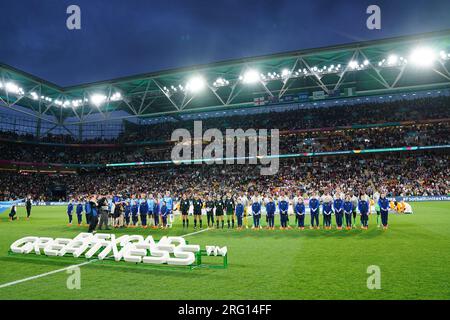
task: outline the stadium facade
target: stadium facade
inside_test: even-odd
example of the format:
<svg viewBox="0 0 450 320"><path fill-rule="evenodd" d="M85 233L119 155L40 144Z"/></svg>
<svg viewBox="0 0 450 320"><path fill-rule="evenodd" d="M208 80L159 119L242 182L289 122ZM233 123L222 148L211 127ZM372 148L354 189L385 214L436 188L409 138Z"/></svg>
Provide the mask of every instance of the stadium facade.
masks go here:
<svg viewBox="0 0 450 320"><path fill-rule="evenodd" d="M0 130L31 134L40 137L50 134L67 134L80 141L95 138L108 138L116 136L123 130L126 123L147 124L228 115L261 112L278 108L302 108L354 103L362 99L389 99L413 97L417 94L447 94L450 87L450 30L417 35L363 42L241 59L145 74L64 88L6 65L0 65L0 114L2 126Z"/></svg>
<svg viewBox="0 0 450 320"><path fill-rule="evenodd" d="M293 193L343 189L359 192L384 188L392 196L446 196L450 194L448 158L450 147L450 31L432 33L222 62L64 88L2 64L0 70L0 180L0 199L23 199L30 191L33 198L47 201L62 200L98 193L135 194L148 192L163 193L168 189L178 197L184 192L193 193L206 186L203 191L213 195L225 192L278 192L282 189ZM171 159L174 142L169 138L176 128L192 129L194 120L203 120L203 128L280 129L280 153L274 156L282 160L278 174L266 179L257 174L257 165L228 165L198 166L204 159L178 166ZM149 185L136 181L153 181Z"/></svg>

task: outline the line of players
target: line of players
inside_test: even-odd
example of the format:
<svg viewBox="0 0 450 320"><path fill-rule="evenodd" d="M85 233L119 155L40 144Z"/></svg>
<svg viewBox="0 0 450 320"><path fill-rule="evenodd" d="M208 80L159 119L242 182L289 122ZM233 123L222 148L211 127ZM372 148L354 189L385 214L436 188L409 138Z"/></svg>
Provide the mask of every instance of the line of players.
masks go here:
<svg viewBox="0 0 450 320"><path fill-rule="evenodd" d="M202 208L206 211L208 227L214 227L214 216L216 220L216 227L224 227L224 216L227 217L228 228L233 228L236 216L238 230L241 229L246 222L248 203L250 203L250 212L253 219L253 230L262 228L260 223L263 205L266 212L267 229L274 229L275 213L278 209L280 217L280 229L290 229L288 212L289 204L293 205L296 226L300 229L304 229L306 210L305 199L300 196L295 196L292 200L283 194L276 199L270 195L266 196L259 196L257 192L249 200L244 194L233 198L229 193L224 197L218 196L215 201L212 196L208 196L205 202L196 194L191 201L184 195L180 203L180 210L182 215L183 227L189 227L189 213L190 203L192 203L194 219L194 230L198 224L202 228ZM367 229L370 211L370 199L364 192L359 198L354 195L345 195L338 191L334 197L327 193L320 197L315 192L309 200L309 209L311 217L310 229L320 229L319 217L322 210L323 218L323 228L331 229L333 213L335 217L337 230L343 229L344 223L346 229L356 228L356 216L359 211L362 229ZM385 194L374 193L373 201L377 214L377 225L380 217L384 229L388 228L388 215L390 203Z"/></svg>
<svg viewBox="0 0 450 320"><path fill-rule="evenodd" d="M229 193L224 196L219 195L215 196L209 195L203 200L199 194L189 197L185 194L175 202L167 191L164 197L160 194L155 199L152 194L124 198L117 196L106 196L108 204L104 209L98 224L100 231L104 225L108 230L110 225L116 228L129 227L136 227L140 224L144 228L166 228L172 225L173 219L173 211L179 210L181 213L183 228L188 228L190 213L194 218L194 229L203 227L203 216L206 215L206 222L208 227L224 228L226 216L227 228L234 228L236 223L238 230L248 226L247 216L251 216L253 220L252 229L260 229L262 212L265 208L267 229L275 229L275 214L277 210L280 217L280 229L290 229L288 209L292 204L295 218L295 225L300 229L305 229L305 216L307 212L306 201L308 201L310 217L310 229L320 229L319 217L321 212L323 217L323 228L332 229L332 215L335 215L335 224L337 229L350 229L356 227L358 212L362 229L368 228L371 203L375 207L377 215L377 225L379 226L380 219L384 229L388 228L388 212L391 204L384 193L375 192L371 200L364 192L358 197L354 194L343 194L338 190L333 197L330 193L326 193L321 196L313 192L309 199L304 199L301 195L290 198L282 193L279 197L273 197L269 194L260 196L256 191L250 199L243 193L233 196ZM93 210L89 207L92 201L70 201L67 210L70 226L72 222L72 217L74 209L78 220L78 225L81 225L83 209L86 213L86 221L89 225Z"/></svg>
<svg viewBox="0 0 450 320"><path fill-rule="evenodd" d="M107 231L112 226L116 228L131 227L137 227L140 219L140 225L144 228L150 227L157 228L166 228L171 225L173 218L172 212L174 203L169 191L163 197L160 193L156 199L151 195L147 198L144 194L139 197L133 196L126 197L106 195L108 196L94 195L76 201L70 200L67 209L67 213L69 221L68 226L72 225L74 211L77 217L78 226L81 226L83 211L85 212L86 224L90 226L91 231L97 228L101 231L104 226Z"/></svg>

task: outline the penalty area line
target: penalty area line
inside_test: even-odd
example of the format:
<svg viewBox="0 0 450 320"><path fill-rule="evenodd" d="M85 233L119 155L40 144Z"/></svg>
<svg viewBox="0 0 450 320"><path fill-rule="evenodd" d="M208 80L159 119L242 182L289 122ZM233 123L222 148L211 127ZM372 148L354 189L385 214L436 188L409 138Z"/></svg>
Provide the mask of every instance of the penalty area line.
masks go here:
<svg viewBox="0 0 450 320"><path fill-rule="evenodd" d="M74 268L83 266L100 260L96 259L93 259L76 265L72 265L67 267L55 270L37 275L18 280L3 284L0 284L0 289L18 284L29 281L48 276L54 274L62 272ZM201 230L183 235L181 235L181 237L185 237L194 235L209 230L209 228L206 228Z"/></svg>

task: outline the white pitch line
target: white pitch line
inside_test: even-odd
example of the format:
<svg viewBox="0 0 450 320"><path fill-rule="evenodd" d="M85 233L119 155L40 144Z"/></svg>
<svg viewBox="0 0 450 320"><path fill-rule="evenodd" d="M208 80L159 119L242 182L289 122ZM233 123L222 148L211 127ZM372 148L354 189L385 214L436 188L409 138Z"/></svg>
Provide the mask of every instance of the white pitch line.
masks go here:
<svg viewBox="0 0 450 320"><path fill-rule="evenodd" d="M209 230L209 228L205 228L207 229L204 229L194 232L183 235L180 237L184 237L196 234Z"/></svg>
<svg viewBox="0 0 450 320"><path fill-rule="evenodd" d="M0 289L18 284L36 279L44 277L50 275L69 270L72 268L79 267L98 261L98 259L94 259L83 263L75 265L73 265L60 269L59 269L45 273L33 276L19 280L14 281L0 285ZM185 237L193 235L209 230L209 228L207 228L201 230L183 235L181 235L181 237Z"/></svg>
<svg viewBox="0 0 450 320"><path fill-rule="evenodd" d="M93 262L97 261L97 259L94 259L77 265L73 265L60 269L41 274L34 276L15 281L0 285L0 288L3 288L14 285L24 282L36 279L50 275L64 271L68 270L72 268L78 267L89 264Z"/></svg>

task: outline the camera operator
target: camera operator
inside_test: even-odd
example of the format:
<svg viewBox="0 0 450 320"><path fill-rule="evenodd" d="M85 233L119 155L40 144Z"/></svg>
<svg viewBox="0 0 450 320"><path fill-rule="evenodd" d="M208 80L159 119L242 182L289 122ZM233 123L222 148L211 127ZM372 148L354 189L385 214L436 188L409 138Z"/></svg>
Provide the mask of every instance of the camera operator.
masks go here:
<svg viewBox="0 0 450 320"><path fill-rule="evenodd" d="M103 225L105 225L105 229L107 230L111 230L110 229L108 225L109 215L110 211L109 210L108 201L106 197L102 196L98 201L98 206L100 215L99 230L102 230Z"/></svg>
<svg viewBox="0 0 450 320"><path fill-rule="evenodd" d="M124 203L123 201L119 201L117 202L116 202L114 210L114 227L117 228L123 228L124 226Z"/></svg>
<svg viewBox="0 0 450 320"><path fill-rule="evenodd" d="M98 223L98 204L96 200L96 196L93 196L89 202L90 212L91 210L90 216L88 233L94 233Z"/></svg>

